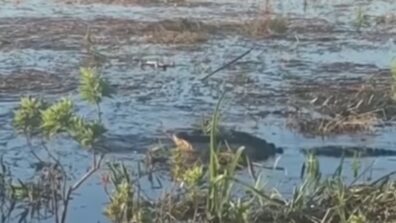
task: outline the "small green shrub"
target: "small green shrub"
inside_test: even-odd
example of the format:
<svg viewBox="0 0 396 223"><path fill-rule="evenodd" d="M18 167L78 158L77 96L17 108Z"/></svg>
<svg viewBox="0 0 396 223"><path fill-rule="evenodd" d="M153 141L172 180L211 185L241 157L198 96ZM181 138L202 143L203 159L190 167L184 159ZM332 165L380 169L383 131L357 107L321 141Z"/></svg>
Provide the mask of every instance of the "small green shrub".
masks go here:
<svg viewBox="0 0 396 223"><path fill-rule="evenodd" d="M52 155L53 151L47 147L47 142L58 135L68 136L79 143L82 147L93 148L95 142L107 131L101 122L100 113L100 104L105 97L111 97L112 91L109 84L102 78L91 68L81 68L80 93L83 99L89 103L95 105L98 110L98 121L90 121L77 115L74 108L74 104L69 98L63 98L52 103L48 103L41 99L30 97L25 97L21 98L19 107L15 112L13 120L13 124L16 131L26 137L30 149L33 154L39 161L43 161L35 152L30 139L34 137L40 139L42 148L46 150L51 158L50 162L55 162L55 167L60 168L60 175L66 174L62 166L61 162ZM55 204L55 210L50 210L54 214L56 223L64 223L66 220L69 202L71 200L72 192L76 191L100 166L103 156L98 160L94 149L93 154L92 165L89 171L73 184L69 185L66 177L57 177L41 178L39 183L34 182L26 183L19 181L20 187L13 186L12 190L17 192L13 198L15 201L17 197L28 197L30 202L25 205L32 206L38 210L49 205L36 206L37 200ZM51 173L57 169L50 168L49 171ZM58 202L62 205L58 207ZM51 194L60 194L55 196Z"/></svg>

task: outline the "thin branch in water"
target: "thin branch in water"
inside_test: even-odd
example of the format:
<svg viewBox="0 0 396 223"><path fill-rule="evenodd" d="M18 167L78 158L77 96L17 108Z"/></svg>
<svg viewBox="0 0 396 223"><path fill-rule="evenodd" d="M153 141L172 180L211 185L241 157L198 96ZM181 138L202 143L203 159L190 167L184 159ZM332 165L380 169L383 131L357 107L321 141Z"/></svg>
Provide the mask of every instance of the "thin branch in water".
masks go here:
<svg viewBox="0 0 396 223"><path fill-rule="evenodd" d="M33 145L31 141L31 139L29 135L26 132L24 133L26 137L26 141L31 153L39 162L43 162L41 158L38 156L34 150Z"/></svg>
<svg viewBox="0 0 396 223"><path fill-rule="evenodd" d="M99 103L96 103L97 112L98 118L98 120L101 124L102 122L102 113L101 108Z"/></svg>
<svg viewBox="0 0 396 223"><path fill-rule="evenodd" d="M82 176L76 183L69 187L63 201L63 208L61 220L61 223L65 223L68 207L69 202L71 198L71 194L76 190L93 174L100 168L102 160L103 160L104 156L102 153L101 156L99 158L98 162L93 162L95 163L94 166L91 167L89 171Z"/></svg>
<svg viewBox="0 0 396 223"><path fill-rule="evenodd" d="M254 48L251 48L239 56L227 63L217 69L209 74L202 78L201 80L204 81L215 74L224 69L228 67L244 57L250 53Z"/></svg>
<svg viewBox="0 0 396 223"><path fill-rule="evenodd" d="M104 155L101 155L99 158L98 162L95 162L95 165L91 167L91 168L87 173L82 176L80 180L75 183L71 188L72 192L73 191L79 188L83 182L89 178L96 170L98 170L104 157Z"/></svg>
<svg viewBox="0 0 396 223"><path fill-rule="evenodd" d="M382 182L386 182L389 181L389 180L392 175L396 175L396 171L393 171L383 176L371 183L371 186L375 186L377 184L382 181Z"/></svg>
<svg viewBox="0 0 396 223"><path fill-rule="evenodd" d="M56 164L56 165L60 167L62 172L63 177L67 178L67 174L65 173L67 173L60 161L53 155L47 146L44 140L42 138L41 143L42 147L45 149L48 155Z"/></svg>

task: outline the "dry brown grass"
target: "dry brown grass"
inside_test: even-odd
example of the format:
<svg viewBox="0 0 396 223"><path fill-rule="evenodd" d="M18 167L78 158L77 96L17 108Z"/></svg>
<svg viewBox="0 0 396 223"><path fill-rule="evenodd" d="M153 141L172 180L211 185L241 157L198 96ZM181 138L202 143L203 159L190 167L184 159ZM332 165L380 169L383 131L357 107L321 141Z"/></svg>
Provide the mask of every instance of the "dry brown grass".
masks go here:
<svg viewBox="0 0 396 223"><path fill-rule="evenodd" d="M207 41L211 30L212 30L211 26L203 23L199 21L187 19L177 19L175 20L166 20L148 25L144 30L145 36L145 40L150 43L165 44L192 44L201 43Z"/></svg>
<svg viewBox="0 0 396 223"><path fill-rule="evenodd" d="M367 131L372 131L375 125L381 122L381 121L374 112L367 112L369 113L357 114L352 114L345 116L339 115L333 118L318 118L316 119L310 116L296 115L289 117L288 126L300 132L311 135L329 135L338 134L353 133Z"/></svg>
<svg viewBox="0 0 396 223"><path fill-rule="evenodd" d="M271 5L267 2L264 7L260 7L256 13L255 18L242 22L241 30L242 34L248 35L249 37L258 38L263 38L275 35L280 35L286 33L288 29L288 22L286 18L279 16L274 13Z"/></svg>
<svg viewBox="0 0 396 223"><path fill-rule="evenodd" d="M259 17L243 22L243 24L241 28L241 32L250 37L258 38L262 38L269 37L275 35L280 35L286 33L288 25L286 19L279 17L272 18L269 16L259 16Z"/></svg>
<svg viewBox="0 0 396 223"><path fill-rule="evenodd" d="M182 31L162 30L156 30L154 31L153 31L149 34L145 36L145 38L146 42L150 43L161 44L194 44L206 42L208 38L207 34L202 32L196 32L181 30Z"/></svg>
<svg viewBox="0 0 396 223"><path fill-rule="evenodd" d="M169 44L190 44L206 42L211 34L222 34L247 36L253 38L264 38L282 35L286 33L288 29L288 23L286 18L274 16L267 15L263 16L258 16L257 18L246 20L242 20L238 22L201 23L201 22L183 19L184 20L164 21L147 28L149 34L146 37L146 41L150 43Z"/></svg>
<svg viewBox="0 0 396 223"><path fill-rule="evenodd" d="M313 83L301 86L295 85L293 90L295 98L294 105L299 111L289 117L288 126L295 129L300 132L316 135L325 135L336 134L353 133L372 130L374 126L383 122L396 118L396 104L394 100L391 85L389 77L380 81L378 76L376 82L370 80L366 82L346 83L339 82L335 83ZM307 111L302 112L303 109Z"/></svg>

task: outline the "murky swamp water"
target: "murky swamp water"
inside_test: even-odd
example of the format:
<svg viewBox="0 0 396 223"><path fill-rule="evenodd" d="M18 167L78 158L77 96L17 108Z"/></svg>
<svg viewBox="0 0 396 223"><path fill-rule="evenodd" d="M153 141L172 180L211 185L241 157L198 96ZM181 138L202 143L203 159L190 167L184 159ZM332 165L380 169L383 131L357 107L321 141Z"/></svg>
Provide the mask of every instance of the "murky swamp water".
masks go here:
<svg viewBox="0 0 396 223"><path fill-rule="evenodd" d="M224 124L256 135L274 143L285 150L278 163L285 171L264 170L266 183L277 188L287 195L299 183L300 169L304 158L299 149L321 145L355 145L394 149L396 142L392 127L378 128L375 133L337 136L326 139L306 137L285 127L286 118L281 112L289 109L288 103L291 96L286 93L296 80L350 80L388 72L392 58L396 56L396 14L396 4L392 1L311 1L305 6L303 0L269 1L274 13L285 16L290 22L289 30L283 36L272 38L250 38L238 33L210 32L207 42L189 45L166 45L146 43L142 34L136 32L136 27L179 18L193 19L210 24L240 21L247 18L255 18L259 6L266 2L221 0L214 3L199 1L179 6L171 4L137 5L66 4L60 1L24 0L18 3L6 1L0 3L0 97L0 151L18 176L29 176L32 158L25 150L25 141L14 133L11 124L12 112L19 102L19 96L29 94L52 98L67 96L76 99L79 112L87 116L94 115L94 111L79 100L76 90L79 67L87 57L82 48L87 23L91 26L96 45L104 55L108 56L103 64L103 73L117 90L116 98L104 101L103 110L106 127L116 140L123 139L121 150L116 148L107 156L107 160L121 160L130 161L141 158L146 150L160 138L165 130L189 126L199 121L202 116L211 114L219 97L219 89L228 89L224 110ZM106 199L98 177L93 178L79 193L72 202L73 208L69 214L69 222L80 222L83 218L93 222L106 222L105 217L101 215ZM88 167L90 156L76 145L61 140L53 146L76 176L83 174ZM386 16L395 18L388 23L372 25L357 32L353 25L359 5L372 18ZM363 159L363 167L374 165L370 175L375 176L394 170L396 158L389 157ZM177 65L164 71L147 68L142 70L133 59L157 59L173 62ZM199 81L206 74L254 46L254 51L227 69L216 74L206 82ZM333 173L340 159L320 157L322 171L327 174ZM267 160L264 165L271 166L276 160ZM147 190L154 195L159 191Z"/></svg>

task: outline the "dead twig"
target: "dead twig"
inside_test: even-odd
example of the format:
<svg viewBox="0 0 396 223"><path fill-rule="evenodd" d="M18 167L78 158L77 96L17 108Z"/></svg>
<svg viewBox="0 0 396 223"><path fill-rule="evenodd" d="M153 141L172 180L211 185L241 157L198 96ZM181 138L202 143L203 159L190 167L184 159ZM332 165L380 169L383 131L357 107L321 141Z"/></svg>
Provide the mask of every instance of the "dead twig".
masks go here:
<svg viewBox="0 0 396 223"><path fill-rule="evenodd" d="M250 53L254 48L255 47L251 48L239 56L227 63L217 69L209 74L202 78L201 81L204 81L215 74L224 69L228 67L234 63L241 59Z"/></svg>

